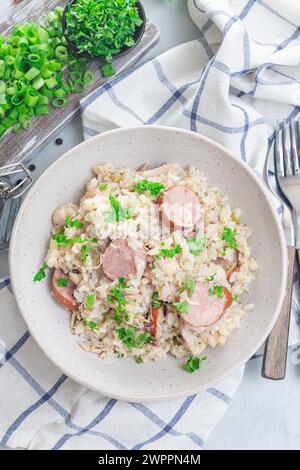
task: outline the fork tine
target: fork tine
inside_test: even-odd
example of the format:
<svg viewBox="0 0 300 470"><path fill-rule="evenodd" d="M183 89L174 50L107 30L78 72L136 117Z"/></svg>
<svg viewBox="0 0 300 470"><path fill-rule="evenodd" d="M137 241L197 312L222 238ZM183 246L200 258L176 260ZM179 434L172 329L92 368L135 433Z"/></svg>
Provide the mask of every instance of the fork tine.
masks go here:
<svg viewBox="0 0 300 470"><path fill-rule="evenodd" d="M275 171L277 178L283 177L284 175L283 159L282 142L282 132L280 128L279 121L277 121L276 128L275 138L274 153Z"/></svg>
<svg viewBox="0 0 300 470"><path fill-rule="evenodd" d="M294 173L292 173L291 150L291 142L290 127L287 122L288 121L284 121L283 130L283 159L285 172L285 176L290 176Z"/></svg>
<svg viewBox="0 0 300 470"><path fill-rule="evenodd" d="M294 174L299 174L300 172L298 157L297 144L297 139L295 129L295 125L299 124L295 121L291 121L290 124L291 145L291 156L293 164Z"/></svg>

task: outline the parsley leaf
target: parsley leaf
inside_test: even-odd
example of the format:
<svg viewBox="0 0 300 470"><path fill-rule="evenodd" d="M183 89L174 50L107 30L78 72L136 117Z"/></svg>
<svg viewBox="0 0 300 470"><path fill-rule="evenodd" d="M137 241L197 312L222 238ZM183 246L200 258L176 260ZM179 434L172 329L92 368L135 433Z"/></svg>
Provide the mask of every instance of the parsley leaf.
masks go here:
<svg viewBox="0 0 300 470"><path fill-rule="evenodd" d="M236 302L240 299L239 298L237 294L234 294L233 297L233 301L237 301Z"/></svg>
<svg viewBox="0 0 300 470"><path fill-rule="evenodd" d="M45 261L39 270L35 275L33 279L34 282L39 282L46 277L46 273L45 271L48 266L46 262Z"/></svg>
<svg viewBox="0 0 300 470"><path fill-rule="evenodd" d="M84 317L83 321L85 326L87 326L91 329L93 330L100 329L97 327L97 323L91 320L90 320L86 317Z"/></svg>
<svg viewBox="0 0 300 470"><path fill-rule="evenodd" d="M223 298L223 289L221 285L216 284L211 288L209 290L209 294L210 296L217 295L218 298Z"/></svg>
<svg viewBox="0 0 300 470"><path fill-rule="evenodd" d="M162 248L164 249L160 249L159 254L155 257L159 258L164 257L168 258L172 258L177 254L181 253L182 249L180 245L179 246L178 244L173 247L175 248L168 249Z"/></svg>
<svg viewBox="0 0 300 470"><path fill-rule="evenodd" d="M133 340L134 335L137 329L135 326L131 326L127 328L127 329L123 327L116 330L118 334L119 339L130 349L131 349L134 347Z"/></svg>
<svg viewBox="0 0 300 470"><path fill-rule="evenodd" d="M117 288L118 287L121 289L125 289L130 287L130 286L126 284L126 281L124 277L119 277L121 278L118 278Z"/></svg>
<svg viewBox="0 0 300 470"><path fill-rule="evenodd" d="M135 337L135 332L136 334L137 329L135 326L131 326L127 328L122 327L122 328L117 329L118 336L121 341L130 349L135 348L140 348L146 343L150 343L153 339L153 338L150 333L146 332L144 332Z"/></svg>
<svg viewBox="0 0 300 470"><path fill-rule="evenodd" d="M146 179L144 179L132 185L134 186L133 187L139 194L149 191L152 197L158 197L163 189L165 189L165 185L160 183L151 181Z"/></svg>
<svg viewBox="0 0 300 470"><path fill-rule="evenodd" d="M85 306L88 310L92 310L94 306L95 298L95 294L87 294L86 297L85 302Z"/></svg>
<svg viewBox="0 0 300 470"><path fill-rule="evenodd" d="M57 242L58 246L72 246L77 243L83 243L88 242L97 243L97 239L95 238L91 240L87 238L82 239L81 237L77 237L69 238L63 233L58 233L51 236Z"/></svg>
<svg viewBox="0 0 300 470"><path fill-rule="evenodd" d="M186 277L184 282L183 289L181 290L186 291L184 290L188 291L188 296L191 298L193 294L195 287L195 281L191 278Z"/></svg>
<svg viewBox="0 0 300 470"><path fill-rule="evenodd" d="M124 209L121 205L117 198L115 198L111 193L109 197L110 204L112 208L110 212L109 211L104 221L107 223L114 221L123 221L127 219L131 219L133 217L132 216L129 209L127 208Z"/></svg>
<svg viewBox="0 0 300 470"><path fill-rule="evenodd" d="M202 251L205 246L205 239L203 238L192 237L188 239L187 238L187 243L190 250L195 256L198 256Z"/></svg>
<svg viewBox="0 0 300 470"><path fill-rule="evenodd" d="M91 247L91 246L88 242L86 245L82 245L81 250L81 259L82 261L86 261L88 252L90 251Z"/></svg>
<svg viewBox="0 0 300 470"><path fill-rule="evenodd" d="M67 278L59 277L57 281L57 283L58 287L62 288L67 286L69 283L69 279Z"/></svg>
<svg viewBox="0 0 300 470"><path fill-rule="evenodd" d="M135 362L138 364L142 364L143 363L143 359L139 356L140 357L136 357Z"/></svg>
<svg viewBox="0 0 300 470"><path fill-rule="evenodd" d="M177 310L178 312L183 313L187 313L188 309L188 303L185 301L179 301L181 302L177 302L173 303L173 305Z"/></svg>
<svg viewBox="0 0 300 470"><path fill-rule="evenodd" d="M227 242L228 246L234 250L238 249L237 248L237 243L235 239L236 233L236 231L228 227L224 227L221 237L222 240Z"/></svg>
<svg viewBox="0 0 300 470"><path fill-rule="evenodd" d="M156 309L160 308L161 302L158 297L158 293L156 290L154 293L153 291L152 298L152 303L154 308Z"/></svg>
<svg viewBox="0 0 300 470"><path fill-rule="evenodd" d="M119 289L120 285L120 279L121 281L121 285L125 288L130 287L125 284L125 279L123 278L119 278L119 283L111 289L109 295L108 293L106 298L108 302L112 305L116 303L117 303L117 305L115 311L116 311L115 320L119 325L120 321L121 323L123 316L127 322L128 318L128 312L126 308L127 301L126 301L124 293Z"/></svg>
<svg viewBox="0 0 300 470"><path fill-rule="evenodd" d="M80 229L83 228L83 223L78 220L79 219L73 219L73 221L69 215L67 215L65 219L65 223L67 227L75 227Z"/></svg>
<svg viewBox="0 0 300 470"><path fill-rule="evenodd" d="M107 183L103 183L99 184L99 187L100 191L105 191L107 189L108 185Z"/></svg>
<svg viewBox="0 0 300 470"><path fill-rule="evenodd" d="M207 360L206 356L204 356L201 358L194 356L191 355L187 361L186 363L181 366L184 370L190 373L192 373L199 369L202 366L203 362Z"/></svg>

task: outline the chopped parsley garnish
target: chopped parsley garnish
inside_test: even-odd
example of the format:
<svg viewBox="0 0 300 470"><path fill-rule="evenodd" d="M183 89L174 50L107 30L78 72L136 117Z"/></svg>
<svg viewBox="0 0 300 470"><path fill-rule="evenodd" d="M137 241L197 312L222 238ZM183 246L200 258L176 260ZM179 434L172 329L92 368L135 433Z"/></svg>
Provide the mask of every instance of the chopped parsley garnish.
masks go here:
<svg viewBox="0 0 300 470"><path fill-rule="evenodd" d="M188 309L188 303L185 301L179 301L181 302L177 302L173 303L173 305L177 310L178 312L183 313L187 313Z"/></svg>
<svg viewBox="0 0 300 470"><path fill-rule="evenodd" d="M157 197L160 195L161 191L165 189L165 185L160 183L151 181L146 179L144 179L132 185L134 186L133 187L139 194L149 191L152 197Z"/></svg>
<svg viewBox="0 0 300 470"><path fill-rule="evenodd" d="M100 191L105 191L107 189L108 185L107 183L103 183L99 184L99 187Z"/></svg>
<svg viewBox="0 0 300 470"><path fill-rule="evenodd" d="M88 310L92 310L94 306L95 298L95 294L87 294L86 297L85 302L85 306Z"/></svg>
<svg viewBox="0 0 300 470"><path fill-rule="evenodd" d="M113 56L121 51L126 47L132 47L135 43L135 35L136 29L142 25L143 20L140 18L136 0L77 0L75 3L69 4L66 15L66 20L67 28L66 33L68 37L75 45L79 53L87 53L93 57L104 57L112 69L111 61Z"/></svg>
<svg viewBox="0 0 300 470"><path fill-rule="evenodd" d="M146 332L144 332L137 336L134 343L134 347L139 348L143 346L144 344L148 344L152 342L153 340L153 338L150 333Z"/></svg>
<svg viewBox="0 0 300 470"><path fill-rule="evenodd" d="M81 259L82 261L86 261L89 250L90 252L91 246L88 242L86 245L82 245L81 250Z"/></svg>
<svg viewBox="0 0 300 470"><path fill-rule="evenodd" d="M156 309L160 308L161 302L158 297L158 293L156 290L154 293L153 291L152 298L152 303L154 308Z"/></svg>
<svg viewBox="0 0 300 470"><path fill-rule="evenodd" d="M164 257L168 258L172 258L177 254L181 253L182 249L181 246L177 244L173 248L169 249L164 249L166 248L160 249L159 254L155 257L159 258Z"/></svg>
<svg viewBox="0 0 300 470"><path fill-rule="evenodd" d="M140 348L146 343L150 343L153 339L150 333L146 332L139 334L136 338L135 334L137 330L136 326L131 326L127 328L122 327L116 330L118 334L119 339L130 349L135 348Z"/></svg>
<svg viewBox="0 0 300 470"><path fill-rule="evenodd" d="M112 305L117 304L115 310L115 315L114 319L119 325L124 317L127 322L128 318L128 312L126 308L127 301L126 301L124 293L119 289L125 289L129 287L126 283L124 278L118 278L118 283L113 287L107 295L106 299L108 303Z"/></svg>
<svg viewBox="0 0 300 470"><path fill-rule="evenodd" d="M94 237L91 241L89 238L86 238L82 239L81 237L77 237L69 238L63 233L57 233L52 236L53 239L57 242L58 246L72 246L77 243L83 243L88 242L97 243L97 239L95 238Z"/></svg>
<svg viewBox="0 0 300 470"><path fill-rule="evenodd" d="M188 239L187 238L187 243L190 250L195 256L198 256L202 251L205 246L205 239L203 238L192 237Z"/></svg>
<svg viewBox="0 0 300 470"><path fill-rule="evenodd" d="M224 227L221 237L221 239L227 243L229 247L236 251L237 248L237 243L235 239L236 233L236 231L228 227Z"/></svg>
<svg viewBox="0 0 300 470"><path fill-rule="evenodd" d="M33 279L34 282L39 282L46 277L46 273L45 271L48 266L46 262L45 261L39 270L35 275Z"/></svg>
<svg viewBox="0 0 300 470"><path fill-rule="evenodd" d="M239 298L237 294L234 294L233 297L233 301L237 301L236 302L240 299Z"/></svg>
<svg viewBox="0 0 300 470"><path fill-rule="evenodd" d="M184 282L183 289L181 290L185 291L186 290L188 292L188 296L191 298L193 294L195 287L195 281L193 279L186 277Z"/></svg>
<svg viewBox="0 0 300 470"><path fill-rule="evenodd" d="M143 363L143 359L139 356L140 357L136 357L135 362L138 364L142 364Z"/></svg>
<svg viewBox="0 0 300 470"><path fill-rule="evenodd" d="M213 281L216 275L216 273L213 274L204 278L204 282L209 283Z"/></svg>
<svg viewBox="0 0 300 470"><path fill-rule="evenodd" d="M116 198L111 194L110 193L109 200L111 206L111 210L107 213L105 220L106 224L115 221L123 221L127 219L131 219L133 217L132 216L129 209L127 208L123 208L117 198Z"/></svg>
<svg viewBox="0 0 300 470"><path fill-rule="evenodd" d="M59 277L57 281L57 283L58 287L62 288L67 286L69 283L69 279L67 278Z"/></svg>
<svg viewBox="0 0 300 470"><path fill-rule="evenodd" d="M217 285L215 285L209 289L209 294L210 296L217 295L218 298L223 298L223 289L221 285L215 284Z"/></svg>
<svg viewBox="0 0 300 470"><path fill-rule="evenodd" d="M206 356L204 356L201 358L194 356L191 355L187 361L186 363L181 366L184 370L190 373L192 373L200 369L203 363L203 362L207 360Z"/></svg>
<svg viewBox="0 0 300 470"><path fill-rule="evenodd" d="M84 317L83 321L85 326L86 326L93 330L98 329L100 329L97 327L97 323L91 320L90 320L86 317Z"/></svg>
<svg viewBox="0 0 300 470"><path fill-rule="evenodd" d="M67 227L75 227L80 229L83 228L83 223L78 220L79 219L73 219L73 221L69 215L67 215L65 219L65 223Z"/></svg>
<svg viewBox="0 0 300 470"><path fill-rule="evenodd" d="M130 287L127 283L126 285L126 281L124 277L120 277L119 279L118 277L118 282L116 286L117 287L121 289L125 289Z"/></svg>

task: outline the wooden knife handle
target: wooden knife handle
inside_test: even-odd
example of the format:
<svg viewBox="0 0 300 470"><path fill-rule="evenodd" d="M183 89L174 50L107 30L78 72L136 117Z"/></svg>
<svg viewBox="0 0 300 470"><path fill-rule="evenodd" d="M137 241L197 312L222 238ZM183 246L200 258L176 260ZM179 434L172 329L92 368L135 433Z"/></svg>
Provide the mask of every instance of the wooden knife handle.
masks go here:
<svg viewBox="0 0 300 470"><path fill-rule="evenodd" d="M286 293L283 305L277 321L270 334L266 342L262 367L262 377L275 380L280 380L284 379L286 371L286 366L288 342L292 296L294 272L295 256L296 251L294 247L288 247L288 273Z"/></svg>

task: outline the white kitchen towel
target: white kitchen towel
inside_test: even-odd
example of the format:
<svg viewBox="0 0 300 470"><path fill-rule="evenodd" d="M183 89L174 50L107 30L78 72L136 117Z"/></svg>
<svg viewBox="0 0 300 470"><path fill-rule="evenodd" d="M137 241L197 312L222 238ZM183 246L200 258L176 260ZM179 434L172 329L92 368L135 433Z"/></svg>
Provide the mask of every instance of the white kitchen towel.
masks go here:
<svg viewBox="0 0 300 470"><path fill-rule="evenodd" d="M300 71L300 9L298 0L275 1L251 0L189 0L188 5L192 18L199 28L199 40L184 44L143 65L135 67L110 81L83 102L83 121L86 137L117 127L148 124L165 124L186 128L206 135L226 146L260 173L267 150L272 144L274 137L274 123L276 119L296 117L300 110L299 88ZM0 442L9 446L39 449L199 449L203 447L208 436L223 414L242 378L243 370L239 370L216 387L184 399L144 405L113 400L87 390L66 377L44 356L28 333L11 294L8 279L0 283L1 324L0 335ZM294 298L290 341L293 345L299 342L299 306Z"/></svg>

